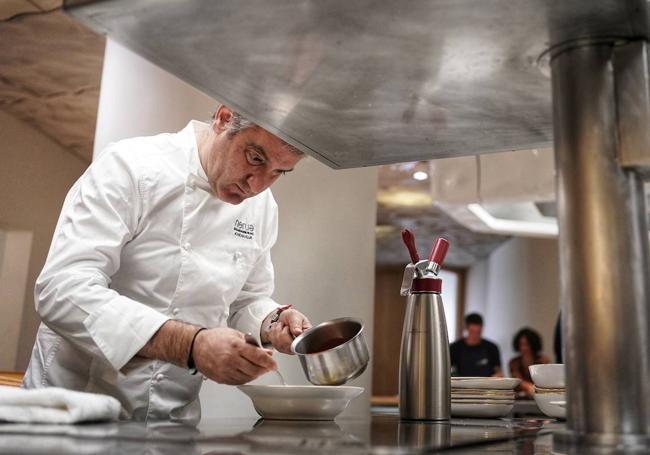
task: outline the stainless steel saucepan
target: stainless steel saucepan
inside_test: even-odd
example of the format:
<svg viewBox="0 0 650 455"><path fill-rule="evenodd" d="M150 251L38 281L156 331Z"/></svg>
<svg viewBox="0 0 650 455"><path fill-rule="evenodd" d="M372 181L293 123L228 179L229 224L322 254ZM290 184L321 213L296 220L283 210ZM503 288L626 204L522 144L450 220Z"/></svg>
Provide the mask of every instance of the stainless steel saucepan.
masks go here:
<svg viewBox="0 0 650 455"><path fill-rule="evenodd" d="M363 325L360 320L352 318L340 318L322 323L306 331L294 339L291 346L291 351L298 356L307 379L314 385L341 385L363 373L369 361L369 353L363 330Z"/></svg>

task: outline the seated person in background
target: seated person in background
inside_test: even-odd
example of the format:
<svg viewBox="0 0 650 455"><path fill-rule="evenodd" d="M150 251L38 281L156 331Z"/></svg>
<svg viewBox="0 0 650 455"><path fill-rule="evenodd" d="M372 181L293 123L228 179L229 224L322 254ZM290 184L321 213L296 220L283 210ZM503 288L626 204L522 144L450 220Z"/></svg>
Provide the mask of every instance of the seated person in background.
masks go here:
<svg viewBox="0 0 650 455"><path fill-rule="evenodd" d="M450 349L452 376L472 376L483 377L496 376L500 377L503 376L501 368L500 353L497 345L487 340L482 338L483 320L481 316L475 312L466 316L465 321L465 325L466 337L451 344Z"/></svg>
<svg viewBox="0 0 650 455"><path fill-rule="evenodd" d="M532 329L528 328L523 328L513 337L513 349L521 355L510 360L509 365L510 373L512 377L521 379L522 381L516 391L524 393L527 397L532 397L534 393L534 387L528 367L535 364L543 364L550 363L549 359L541 353L542 347L542 341L540 335Z"/></svg>

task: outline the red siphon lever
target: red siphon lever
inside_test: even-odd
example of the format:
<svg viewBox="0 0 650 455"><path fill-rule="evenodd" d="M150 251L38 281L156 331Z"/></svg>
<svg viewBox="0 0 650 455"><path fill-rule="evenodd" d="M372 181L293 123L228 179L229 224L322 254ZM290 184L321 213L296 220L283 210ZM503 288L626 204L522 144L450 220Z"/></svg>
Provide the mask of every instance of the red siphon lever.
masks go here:
<svg viewBox="0 0 650 455"><path fill-rule="evenodd" d="M429 264L426 271L433 272L436 276L439 272L445 257L449 248L449 243L446 239L442 238L438 238L435 242L432 249L431 253L429 257Z"/></svg>
<svg viewBox="0 0 650 455"><path fill-rule="evenodd" d="M403 229L401 235L402 233L402 239L408 250L412 263L415 264L419 261L419 256L416 248L415 241L415 237L413 233L408 229Z"/></svg>

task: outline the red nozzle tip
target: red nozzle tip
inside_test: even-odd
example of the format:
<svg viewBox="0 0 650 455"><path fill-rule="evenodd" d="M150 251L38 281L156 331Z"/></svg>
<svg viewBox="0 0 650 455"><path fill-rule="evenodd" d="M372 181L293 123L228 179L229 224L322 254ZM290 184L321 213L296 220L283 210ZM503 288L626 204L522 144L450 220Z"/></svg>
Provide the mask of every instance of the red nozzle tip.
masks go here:
<svg viewBox="0 0 650 455"><path fill-rule="evenodd" d="M402 229L402 239L408 250L411 260L413 264L417 263L419 260L419 256L415 244L415 237L413 233L408 229Z"/></svg>
<svg viewBox="0 0 650 455"><path fill-rule="evenodd" d="M441 266L443 262L449 248L449 243L446 239L442 238L438 238L435 242L430 255L429 261L437 264Z"/></svg>

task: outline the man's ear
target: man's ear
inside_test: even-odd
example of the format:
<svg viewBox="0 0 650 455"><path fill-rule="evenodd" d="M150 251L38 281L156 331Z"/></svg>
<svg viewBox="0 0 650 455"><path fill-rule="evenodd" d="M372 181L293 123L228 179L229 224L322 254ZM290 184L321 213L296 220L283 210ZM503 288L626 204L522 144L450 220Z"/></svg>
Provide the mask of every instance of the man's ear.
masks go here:
<svg viewBox="0 0 650 455"><path fill-rule="evenodd" d="M232 110L224 105L220 105L215 114L211 126L215 133L219 134L226 129L226 124L231 120L232 116Z"/></svg>

